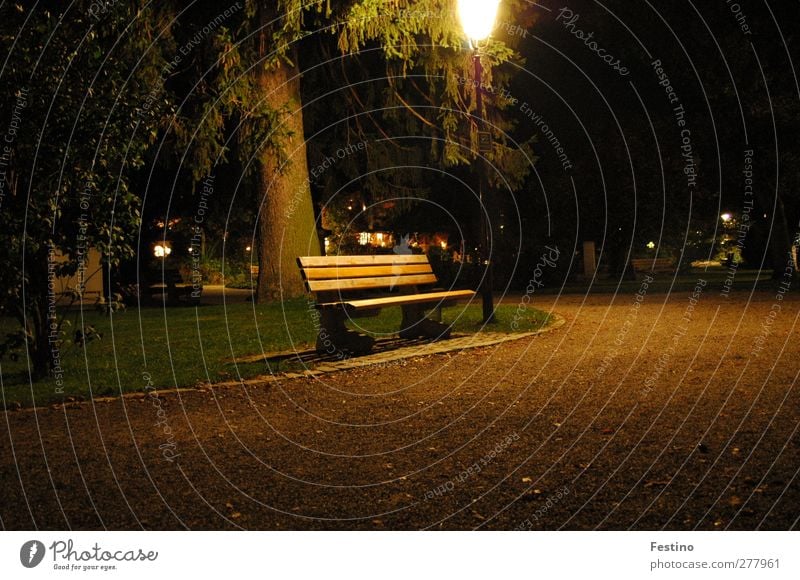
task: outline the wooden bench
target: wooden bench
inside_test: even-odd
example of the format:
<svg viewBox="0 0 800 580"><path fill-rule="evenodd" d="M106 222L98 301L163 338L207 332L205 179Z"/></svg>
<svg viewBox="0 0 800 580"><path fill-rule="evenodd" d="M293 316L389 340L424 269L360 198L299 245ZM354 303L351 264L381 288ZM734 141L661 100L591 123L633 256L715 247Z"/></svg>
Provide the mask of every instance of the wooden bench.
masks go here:
<svg viewBox="0 0 800 580"><path fill-rule="evenodd" d="M647 273L651 272L658 273L673 273L675 270L675 264L673 258L659 258L655 259L647 258L642 258L638 259L631 259L631 265L635 273Z"/></svg>
<svg viewBox="0 0 800 580"><path fill-rule="evenodd" d="M179 304L182 298L192 304L198 304L202 290L202 285L197 288L190 282L185 282L179 270L175 269L168 269L163 271L163 277L159 274L151 283L146 286L145 293L147 298L154 301L156 295L162 295L167 304L174 305Z"/></svg>
<svg viewBox="0 0 800 580"><path fill-rule="evenodd" d="M320 324L316 345L319 354L333 354L338 351L359 354L369 352L374 344L374 338L346 329L345 323L348 318L375 316L385 307L402 306L401 338L449 338L450 328L426 317L426 310L437 309L460 300L471 300L476 294L470 290L443 291L431 288L438 282L426 255L376 255L363 256L298 257L297 261L308 291L315 295L315 306L320 314ZM428 291L420 291L420 287L428 287Z"/></svg>

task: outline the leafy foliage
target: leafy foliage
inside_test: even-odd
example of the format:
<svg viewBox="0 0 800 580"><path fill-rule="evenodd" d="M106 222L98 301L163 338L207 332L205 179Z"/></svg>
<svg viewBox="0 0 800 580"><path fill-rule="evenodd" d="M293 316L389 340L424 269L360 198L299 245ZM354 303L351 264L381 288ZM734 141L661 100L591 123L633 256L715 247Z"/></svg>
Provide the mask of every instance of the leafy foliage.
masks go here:
<svg viewBox="0 0 800 580"><path fill-rule="evenodd" d="M47 333L61 334L61 322L47 311L55 296L48 292L48 281L54 277L79 274L89 246L101 251L108 265L133 254L133 244L140 217L139 197L129 188L129 175L142 167L145 151L153 141L160 118L142 106L151 90L159 86L162 57L149 41L164 29L163 15L157 8L129 5L103 13L94 12L89 1L77 1L58 14L20 4L5 5L0 26L0 36L9 56L0 85L4 125L16 128L7 149L7 164L0 215L7 239L0 247L0 260L4 263L0 309L17 317L23 329L22 334L34 361L34 371L40 374L48 367ZM81 331L81 344L92 334Z"/></svg>

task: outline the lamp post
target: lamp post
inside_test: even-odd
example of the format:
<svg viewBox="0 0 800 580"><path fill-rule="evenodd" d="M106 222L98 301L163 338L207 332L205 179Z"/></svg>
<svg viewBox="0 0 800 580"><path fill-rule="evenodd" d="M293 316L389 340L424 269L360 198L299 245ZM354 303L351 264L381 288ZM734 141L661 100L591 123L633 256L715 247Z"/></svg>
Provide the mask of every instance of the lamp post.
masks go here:
<svg viewBox="0 0 800 580"><path fill-rule="evenodd" d="M473 51L477 116L483 116L482 75L483 71L479 52L479 43L489 37L494 27L500 0L458 0L458 11L461 25ZM482 300L483 323L495 322L493 300L493 266L489 249L491 241L491 215L486 209L483 198L484 186L484 168L477 166L476 171L477 186L481 210L481 263L486 266L480 289ZM479 153L484 153L491 148L491 133L477 130Z"/></svg>

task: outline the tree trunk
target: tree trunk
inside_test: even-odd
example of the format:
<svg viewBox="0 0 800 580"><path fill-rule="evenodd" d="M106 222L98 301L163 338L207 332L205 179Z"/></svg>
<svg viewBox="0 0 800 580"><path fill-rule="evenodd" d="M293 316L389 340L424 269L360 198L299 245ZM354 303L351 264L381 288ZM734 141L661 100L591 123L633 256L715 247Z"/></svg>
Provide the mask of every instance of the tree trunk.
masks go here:
<svg viewBox="0 0 800 580"><path fill-rule="evenodd" d="M790 267L793 272L796 266L793 261L791 252L792 244L792 238L788 226L783 202L780 193L776 193L775 206L775 219L772 233L770 237L769 244L773 265L773 273L772 278L776 280L783 280L786 274L786 268Z"/></svg>
<svg viewBox="0 0 800 580"><path fill-rule="evenodd" d="M792 240L789 230L784 206L780 192L775 191L775 198L760 190L756 195L758 204L762 206L764 212L770 215L774 210L774 218L767 242L767 252L773 268L772 279L779 280L784 278L786 266L794 266L790 259L791 254Z"/></svg>
<svg viewBox="0 0 800 580"><path fill-rule="evenodd" d="M29 346L29 354L31 358L31 378L35 381L43 379L47 377L53 365L53 359L51 355L51 346L49 341L46 303L40 301L35 306L33 310L29 313L31 318L28 330L31 334Z"/></svg>
<svg viewBox="0 0 800 580"><path fill-rule="evenodd" d="M28 274L28 280L23 290L27 295L27 307L25 311L20 310L17 315L21 326L26 334L26 345L31 366L30 370L32 380L37 381L46 378L52 367L51 346L49 342L48 295L48 254L27 254L25 268Z"/></svg>
<svg viewBox="0 0 800 580"><path fill-rule="evenodd" d="M288 135L282 139L282 146L288 161L283 165L273 149L265 148L261 155L257 182L261 203L258 219L258 255L259 267L257 298L260 303L304 295L305 289L296 261L297 256L320 255L321 250L317 232L308 174L298 67L282 61L268 68L258 67L257 78L264 95L275 109L282 109L280 133ZM297 63L296 55L292 55L292 62Z"/></svg>

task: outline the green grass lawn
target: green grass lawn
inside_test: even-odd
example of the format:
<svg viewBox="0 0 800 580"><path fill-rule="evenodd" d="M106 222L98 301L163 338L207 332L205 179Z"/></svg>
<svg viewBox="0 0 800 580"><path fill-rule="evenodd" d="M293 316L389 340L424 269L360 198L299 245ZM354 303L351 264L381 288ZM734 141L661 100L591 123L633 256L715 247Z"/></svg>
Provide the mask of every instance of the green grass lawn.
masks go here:
<svg viewBox="0 0 800 580"><path fill-rule="evenodd" d="M7 408L16 402L24 406L41 405L71 397L107 396L146 389L148 375L155 388L184 387L204 383L247 378L276 371L293 370L291 362L270 369L265 360L244 364L231 361L254 355L295 349L300 351L312 348L316 337L315 318L308 302L301 299L280 304L254 305L250 303L216 306L132 309L107 316L93 311L84 313L82 323L79 312L69 312L69 319L78 319L72 326L93 325L103 336L84 347L66 344L62 347L63 393L59 393L53 377L31 384L24 355L18 361L0 360L3 401ZM443 322L454 323L453 332L477 332L481 327L481 304L456 306L443 310ZM400 324L400 308L383 310L380 316L355 320L363 329L379 338L396 332ZM548 323L547 313L528 309L524 320L519 321L517 331L522 332L540 328ZM498 323L490 326L491 331L510 332L517 306L499 306ZM0 320L0 334L13 330L11 320Z"/></svg>

